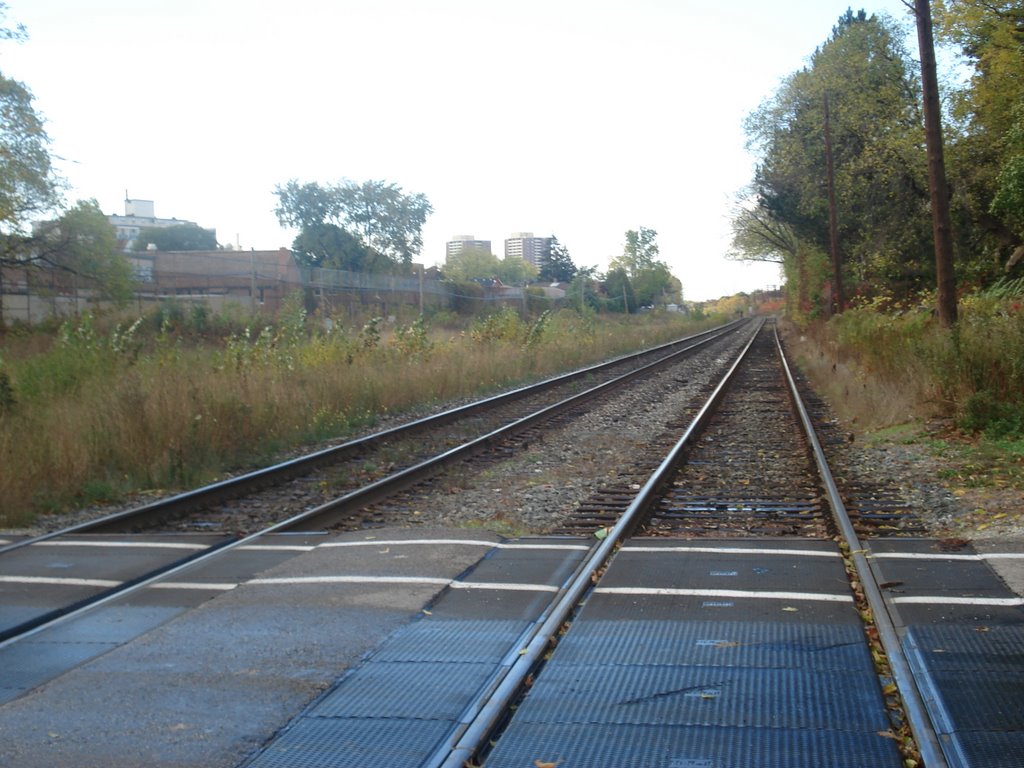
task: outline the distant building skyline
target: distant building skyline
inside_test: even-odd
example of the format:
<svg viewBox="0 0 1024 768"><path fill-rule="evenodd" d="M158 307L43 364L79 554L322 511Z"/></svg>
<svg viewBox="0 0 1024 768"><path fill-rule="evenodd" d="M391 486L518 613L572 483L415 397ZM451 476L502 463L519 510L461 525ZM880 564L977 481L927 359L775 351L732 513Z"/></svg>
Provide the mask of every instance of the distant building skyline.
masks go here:
<svg viewBox="0 0 1024 768"><path fill-rule="evenodd" d="M453 256L470 249L476 249L485 250L489 253L492 253L490 240L477 240L474 235L454 235L446 244L446 262Z"/></svg>
<svg viewBox="0 0 1024 768"><path fill-rule="evenodd" d="M552 241L552 237L537 237L531 232L514 233L505 240L505 258L516 257L521 258L539 269L541 257L550 246Z"/></svg>

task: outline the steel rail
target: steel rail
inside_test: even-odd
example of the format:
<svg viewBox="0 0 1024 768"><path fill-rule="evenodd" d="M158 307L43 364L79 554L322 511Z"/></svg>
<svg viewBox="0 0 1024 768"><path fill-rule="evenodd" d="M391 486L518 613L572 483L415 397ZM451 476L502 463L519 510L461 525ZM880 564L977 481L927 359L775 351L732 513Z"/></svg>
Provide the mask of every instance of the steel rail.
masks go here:
<svg viewBox="0 0 1024 768"><path fill-rule="evenodd" d="M0 546L0 554L65 535L118 531L130 523L141 523L170 514L179 515L210 505L238 497L247 490L282 482L385 440L444 425L478 412L562 385L629 361L662 352L672 355L671 350L695 340L706 341L724 336L739 327L743 321L731 323L636 353L626 355L476 401L302 456L94 520Z"/></svg>
<svg viewBox="0 0 1024 768"><path fill-rule="evenodd" d="M688 353L717 339L719 335L699 334L666 346L676 346L692 339L699 339L656 360L542 409L408 468L399 471L343 496L240 538L228 538L212 545L205 551L139 575L119 585L11 628L0 637L0 647L119 597L148 586L158 579L177 574L233 549L252 542L264 535L323 527L347 516L357 509L393 494L437 473L441 468L480 451L497 442L570 408L575 407L598 395L669 364ZM53 537L34 539L32 543Z"/></svg>
<svg viewBox="0 0 1024 768"><path fill-rule="evenodd" d="M703 427L727 389L764 323L762 319L726 374L677 442L638 492L629 506L605 538L593 547L571 579L558 593L542 623L534 626L525 644L517 652L516 658L506 667L503 678L488 686L469 706L454 733L422 764L420 768L464 768L473 759L496 729L510 706L525 686L528 676L539 666L551 643L593 586L593 576L606 564L621 541L627 538L657 498L662 487L669 482L682 460L683 452Z"/></svg>
<svg viewBox="0 0 1024 768"><path fill-rule="evenodd" d="M432 457L298 515L270 528L267 532L307 530L306 526L326 527L349 516L356 510L411 486L437 473L440 469L477 454L507 438L586 402L607 391L613 390L633 380L668 365L688 353L718 338L714 336L701 339L654 361L548 406Z"/></svg>
<svg viewBox="0 0 1024 768"><path fill-rule="evenodd" d="M849 553L877 627L880 641L889 661L893 679L899 689L907 719L926 768L947 768L948 764L944 756L934 727L931 721L878 584L846 509L811 420L799 394L776 328L775 337L778 352L788 383L792 400L802 423L837 523L849 549Z"/></svg>

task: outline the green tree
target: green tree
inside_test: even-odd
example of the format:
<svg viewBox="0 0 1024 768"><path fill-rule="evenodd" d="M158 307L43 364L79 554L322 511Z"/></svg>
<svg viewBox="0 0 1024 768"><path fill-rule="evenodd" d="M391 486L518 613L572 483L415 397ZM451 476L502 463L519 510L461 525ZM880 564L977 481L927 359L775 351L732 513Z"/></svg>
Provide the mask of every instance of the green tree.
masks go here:
<svg viewBox="0 0 1024 768"><path fill-rule="evenodd" d="M81 287L93 289L101 297L122 305L132 298L134 287L131 264L118 249L115 230L95 200L79 201L57 219L39 224L36 228L33 244L36 259L53 267L73 274Z"/></svg>
<svg viewBox="0 0 1024 768"><path fill-rule="evenodd" d="M667 265L662 262L657 262L652 266L643 270L633 279L632 283L637 303L642 307L681 302L682 288L680 281L672 275Z"/></svg>
<svg viewBox="0 0 1024 768"><path fill-rule="evenodd" d="M657 231L642 226L639 230L630 230L626 232L623 253L610 261L609 279L615 271L621 270L628 279L634 299L627 302L632 312L638 307L673 301L677 301L681 288L678 280L673 277L666 263L657 258L660 250L656 241ZM610 300L616 298L609 287Z"/></svg>
<svg viewBox="0 0 1024 768"><path fill-rule="evenodd" d="M789 259L795 257L799 242L792 228L787 224L775 218L767 207L759 204L758 200L745 195L732 211L731 225L733 234L730 249L726 255L731 260L765 262L783 264Z"/></svg>
<svg viewBox="0 0 1024 768"><path fill-rule="evenodd" d="M628 230L625 235L625 243L622 254L612 259L609 266L613 269L622 268L629 277L633 278L643 270L653 267L659 254L659 247L656 242L657 234L655 230L643 227L638 230Z"/></svg>
<svg viewBox="0 0 1024 768"><path fill-rule="evenodd" d="M302 228L292 247L297 261L306 266L356 271L373 271L373 254L361 243L359 239L340 226L328 223L316 223Z"/></svg>
<svg viewBox="0 0 1024 768"><path fill-rule="evenodd" d="M1017 264L1024 263L1024 102L1015 109L1016 121L1007 132L1005 143L1007 148L1006 156L996 180L996 190L990 208L993 215L1000 217L1007 228L1016 234L1017 244L1005 265L1005 271L1010 272Z"/></svg>
<svg viewBox="0 0 1024 768"><path fill-rule="evenodd" d="M4 263L20 262L26 257L28 225L31 219L55 209L60 201L60 183L52 167L48 149L49 139L44 129L43 122L32 106L32 95L23 84L0 75L0 238L3 244L0 256Z"/></svg>
<svg viewBox="0 0 1024 768"><path fill-rule="evenodd" d="M958 246L958 270L973 282L985 283L997 279L1004 269L1021 262L1020 250L1024 239L1011 192L1019 167L1020 148L1015 139L1019 119L1019 105L1024 104L1024 10L1018 0L936 0L932 6L937 40L957 47L972 74L963 87L953 93L952 126L947 143L947 156L953 199L954 228Z"/></svg>
<svg viewBox="0 0 1024 768"><path fill-rule="evenodd" d="M316 182L301 184L296 180L290 180L283 185L276 185L275 192L279 201L274 212L282 226L298 229L337 221L340 214L340 206L334 188L322 186Z"/></svg>
<svg viewBox="0 0 1024 768"><path fill-rule="evenodd" d="M456 253L449 255L442 270L446 279L463 282L484 279L492 279L497 278L501 267L501 261L490 250L482 248L466 248Z"/></svg>
<svg viewBox="0 0 1024 768"><path fill-rule="evenodd" d="M537 267L517 256L507 256L500 260L497 276L505 285L524 285L535 280L538 274Z"/></svg>
<svg viewBox="0 0 1024 768"><path fill-rule="evenodd" d="M321 185L316 182L301 184L294 179L275 188L279 201L275 212L282 226L299 228L301 237L304 230L314 230L325 225L332 225L340 228L356 239L372 255L363 262L375 268L407 268L422 249L422 227L433 208L424 194L407 194L397 185L382 181L356 182L345 180L336 185ZM309 240L325 242L322 231L310 233L305 244L307 248ZM337 254L337 261L348 261L345 254Z"/></svg>
<svg viewBox="0 0 1024 768"><path fill-rule="evenodd" d="M826 164L826 109L833 170L836 221L843 281L851 280L861 290L891 289L905 293L933 284L935 263L932 255L930 222L924 213L927 205L926 161L921 146L922 135L918 77L902 42L903 34L889 18L847 11L833 30L831 37L812 55L809 66L789 76L745 123L749 146L759 157L752 190L756 219L810 246L811 251L831 253Z"/></svg>
<svg viewBox="0 0 1024 768"><path fill-rule="evenodd" d="M557 236L552 236L540 257L539 279L545 282L570 282L576 274L577 270L566 247L558 241Z"/></svg>
<svg viewBox="0 0 1024 768"><path fill-rule="evenodd" d="M567 299L573 302L579 312L583 313L587 311L597 310L601 307L597 296L602 278L596 267L581 267L577 271L567 292Z"/></svg>
<svg viewBox="0 0 1024 768"><path fill-rule="evenodd" d="M396 263L407 267L422 248L422 227L433 208L424 194L405 194L400 187L392 183L372 180L360 183L345 181L339 186L338 193L342 216L352 229L360 234L362 241L370 248Z"/></svg>
<svg viewBox="0 0 1024 768"><path fill-rule="evenodd" d="M625 269L620 266L611 269L607 272L604 281L604 286L607 297L607 304L610 310L627 313L635 313L638 309L637 297L633 289L633 285Z"/></svg>
<svg viewBox="0 0 1024 768"><path fill-rule="evenodd" d="M145 251L151 245L160 251L197 251L216 250L217 246L215 230L205 229L190 222L168 227L146 227L141 229L133 244L133 251Z"/></svg>

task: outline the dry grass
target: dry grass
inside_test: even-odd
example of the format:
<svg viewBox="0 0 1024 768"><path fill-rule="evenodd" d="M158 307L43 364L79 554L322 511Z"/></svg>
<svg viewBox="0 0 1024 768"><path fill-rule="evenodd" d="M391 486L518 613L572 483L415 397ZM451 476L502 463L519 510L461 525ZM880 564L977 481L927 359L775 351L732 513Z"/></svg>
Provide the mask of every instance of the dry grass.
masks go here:
<svg viewBox="0 0 1024 768"><path fill-rule="evenodd" d="M841 351L836 341L820 326L801 330L789 323L782 323L781 328L789 353L820 396L826 400L838 418L846 424L866 432L927 418L935 414L939 401L934 381L908 363L901 377L879 377L847 350Z"/></svg>
<svg viewBox="0 0 1024 768"><path fill-rule="evenodd" d="M332 437L345 437L369 428L383 414L500 389L695 332L695 326L678 317L584 318L568 311L535 326L507 317L486 334L423 329L366 330L332 334L297 332L294 325L210 345L186 345L169 335L136 343L122 331L77 330L36 355L7 355L3 368L13 385L12 398L0 411L0 527L27 523L38 513L66 510L139 492L176 490L211 481L224 473L266 461L282 450Z"/></svg>

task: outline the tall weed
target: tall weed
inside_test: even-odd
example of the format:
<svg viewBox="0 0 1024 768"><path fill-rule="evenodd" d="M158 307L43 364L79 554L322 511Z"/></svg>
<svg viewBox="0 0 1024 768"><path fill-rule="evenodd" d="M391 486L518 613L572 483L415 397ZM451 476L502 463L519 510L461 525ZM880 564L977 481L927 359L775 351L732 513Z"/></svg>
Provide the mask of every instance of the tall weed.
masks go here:
<svg viewBox="0 0 1024 768"><path fill-rule="evenodd" d="M881 380L901 382L920 391L931 391L947 414L956 418L964 429L976 432L992 432L998 436L1024 435L1024 304L1019 298L1002 298L1002 294L989 293L968 297L961 302L958 323L950 330L942 328L928 310L922 307L886 311L877 306L867 306L849 310L831 320L826 328L839 357L848 357Z"/></svg>
<svg viewBox="0 0 1024 768"><path fill-rule="evenodd" d="M697 331L681 317L609 318L564 310L527 324L511 309L477 322L466 336L428 326L425 318L393 329L377 317L358 330L310 323L298 301L275 322L257 329L232 326L223 341L182 334L173 316L100 333L89 317L62 327L53 344L16 359L5 356L0 370L7 376L0 425L0 525L13 525L43 511L57 511L138 491L170 491L214 480L229 469L241 469L266 461L283 448L331 437L343 437L373 424L380 415L431 402L443 402L514 385ZM180 322L196 322L185 313Z"/></svg>

